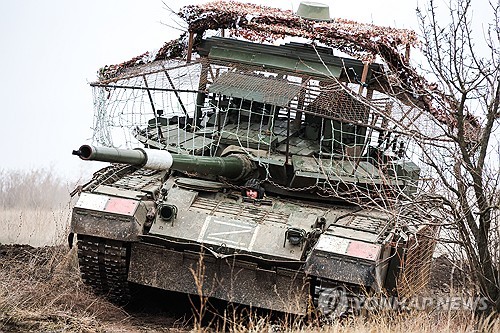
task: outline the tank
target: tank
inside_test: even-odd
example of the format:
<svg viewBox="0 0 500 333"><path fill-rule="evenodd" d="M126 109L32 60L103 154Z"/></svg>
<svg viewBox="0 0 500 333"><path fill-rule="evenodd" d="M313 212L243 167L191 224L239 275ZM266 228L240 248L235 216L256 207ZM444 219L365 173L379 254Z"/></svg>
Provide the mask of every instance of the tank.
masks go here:
<svg viewBox="0 0 500 333"><path fill-rule="evenodd" d="M76 235L80 271L84 282L96 291L121 304L130 300L130 283L193 295L199 295L270 310L296 314L307 314L319 309L325 314L340 316L353 311L351 299L361 294L383 292L408 295L421 289L427 284L436 231L435 216L414 200L419 191L420 168L408 156L411 139L392 125L399 120L393 104L398 103L404 111L411 96L402 96L400 101L385 94L389 75L382 65L336 54L333 46L291 42L279 45L260 43L239 38L207 37L206 31L218 29L222 37L234 23L209 19L224 12L219 3L185 7L181 14L189 24L190 34L166 44L152 60L146 61L139 57L125 63L100 69L99 81L92 84L96 104L95 141L105 144L111 120L120 117L119 126L126 129L136 143L136 149L121 149L96 145L83 145L72 153L84 160L112 163L95 173L91 181L80 187L78 200L73 209L70 240ZM267 7L240 5L238 18L250 14L262 18L271 15ZM307 19L273 10L275 20L270 29L279 27L279 18L305 23ZM346 301L344 307L333 306L340 290ZM247 23L235 31L261 31Z"/></svg>

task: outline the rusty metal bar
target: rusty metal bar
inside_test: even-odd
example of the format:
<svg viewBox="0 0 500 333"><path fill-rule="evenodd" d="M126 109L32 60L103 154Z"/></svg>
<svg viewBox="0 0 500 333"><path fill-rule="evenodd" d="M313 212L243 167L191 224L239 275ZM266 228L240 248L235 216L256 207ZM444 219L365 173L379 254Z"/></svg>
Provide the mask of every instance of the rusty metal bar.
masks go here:
<svg viewBox="0 0 500 333"><path fill-rule="evenodd" d="M366 81L370 64L371 63L366 62L364 65L362 74L361 81L358 93L359 94L361 95L363 91L363 84L367 82Z"/></svg>
<svg viewBox="0 0 500 333"><path fill-rule="evenodd" d="M207 95L206 89L207 85L207 79L210 66L207 62L201 62L201 70L199 83L198 87L198 91L204 91L198 93L196 99L195 112L193 122L192 130L195 131L197 126L198 120L201 124L202 108L205 102Z"/></svg>
<svg viewBox="0 0 500 333"><path fill-rule="evenodd" d="M309 82L310 78L306 79L303 78L301 83L302 87L299 94L298 99L297 109L302 110L304 106L306 95L306 86ZM296 111L296 115L294 121L294 128L300 128L300 126L302 118L302 111Z"/></svg>
<svg viewBox="0 0 500 333"><path fill-rule="evenodd" d="M187 57L186 62L189 63L191 62L192 53L194 37L194 34L191 30L189 33L188 49L187 53Z"/></svg>

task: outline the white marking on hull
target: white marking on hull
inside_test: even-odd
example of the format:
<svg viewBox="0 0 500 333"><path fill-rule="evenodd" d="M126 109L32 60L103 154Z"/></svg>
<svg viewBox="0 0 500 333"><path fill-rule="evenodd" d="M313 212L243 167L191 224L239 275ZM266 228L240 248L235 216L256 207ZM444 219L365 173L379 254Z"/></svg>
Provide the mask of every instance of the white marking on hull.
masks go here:
<svg viewBox="0 0 500 333"><path fill-rule="evenodd" d="M251 251L253 250L254 242L255 244L257 234L259 229L259 225L258 224L255 228L252 238L248 247L248 250Z"/></svg>
<svg viewBox="0 0 500 333"><path fill-rule="evenodd" d="M203 237L208 227L209 223L211 219L211 216L207 216L204 223L202 227L198 238L198 242L203 243Z"/></svg>

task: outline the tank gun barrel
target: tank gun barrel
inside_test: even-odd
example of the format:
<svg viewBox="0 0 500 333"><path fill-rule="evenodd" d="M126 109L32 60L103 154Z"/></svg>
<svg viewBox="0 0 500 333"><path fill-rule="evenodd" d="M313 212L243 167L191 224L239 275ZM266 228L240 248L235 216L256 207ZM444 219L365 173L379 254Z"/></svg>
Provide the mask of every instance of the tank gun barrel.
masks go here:
<svg viewBox="0 0 500 333"><path fill-rule="evenodd" d="M73 151L73 155L79 156L83 160L89 160L113 163L121 163L133 165L142 168L157 170L175 170L179 171L220 176L226 177L233 180L238 180L247 176L253 169L253 162L243 155L235 155L223 157L214 157L172 154L165 150L141 148L131 149L123 149L104 147L96 147L88 145L82 145L79 149Z"/></svg>

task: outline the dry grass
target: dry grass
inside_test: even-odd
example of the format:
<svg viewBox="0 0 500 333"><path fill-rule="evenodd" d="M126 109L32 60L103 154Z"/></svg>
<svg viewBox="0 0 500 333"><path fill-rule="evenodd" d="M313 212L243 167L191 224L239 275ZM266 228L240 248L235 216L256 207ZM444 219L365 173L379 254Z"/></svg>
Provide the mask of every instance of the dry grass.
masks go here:
<svg viewBox="0 0 500 333"><path fill-rule="evenodd" d="M492 323L485 321L477 320L469 313L454 314L450 313L432 314L419 311L402 314L393 314L389 313L374 315L367 318L359 317L352 320L346 325L339 324L329 327L321 332L342 333L349 333L353 332L368 333L377 333L398 332L405 333L409 332L430 333L451 333L480 331L481 332L497 332L500 327L500 322L498 318Z"/></svg>
<svg viewBox="0 0 500 333"><path fill-rule="evenodd" d="M46 170L24 171L0 171L0 244L27 244L38 247L14 245L0 245L0 332L52 332L56 331L67 332L103 332L104 319L109 318L117 322L128 318L122 310L95 296L85 288L79 275L75 250L69 251L65 245L69 223L71 211L69 200L69 186L59 178Z"/></svg>
<svg viewBox="0 0 500 333"><path fill-rule="evenodd" d="M495 315L482 319L475 318L471 313L428 313L420 311L404 313L387 312L382 314L372 314L365 316L356 317L323 325L294 322L286 324L272 324L267 318L255 317L250 320L240 321L242 320L231 321L228 331L238 333L277 332L297 333L301 332L322 333L404 333L412 332L423 333L465 333L476 332L493 333L500 332L500 319Z"/></svg>
<svg viewBox="0 0 500 333"><path fill-rule="evenodd" d="M68 231L71 211L68 207L58 209L43 208L33 209L29 209L13 208L0 211L0 244L26 244L37 247L52 245L60 245L65 243Z"/></svg>
<svg viewBox="0 0 500 333"><path fill-rule="evenodd" d="M128 317L118 308L95 296L83 286L78 272L75 252L61 247L35 248L24 246L1 246L0 254L0 331L29 332L35 331L42 332L60 331L75 332L102 332L104 319L124 320Z"/></svg>
<svg viewBox="0 0 500 333"><path fill-rule="evenodd" d="M222 332L245 333L271 332L296 333L302 332L319 333L407 333L411 332L422 333L465 333L476 332L493 333L500 332L500 319L496 316L491 316L480 320L469 313L428 313L419 311L404 313L395 313L371 314L367 316L361 316L326 324L309 324L297 321L276 323L268 318L255 316L242 319L240 317L226 318L223 325L215 325L202 327L195 325L194 332ZM223 326L227 328L222 330Z"/></svg>
<svg viewBox="0 0 500 333"><path fill-rule="evenodd" d="M74 186L55 175L49 170L44 169L27 171L13 170L0 170L0 244L28 244L34 246L59 245L64 243L68 232L69 222L71 211L71 205L69 193Z"/></svg>
<svg viewBox="0 0 500 333"><path fill-rule="evenodd" d="M64 180L51 170L44 169L32 170L6 170L0 169L0 208L6 209L19 208L31 210L36 209L59 208L68 203L70 191L74 188L74 184Z"/></svg>

